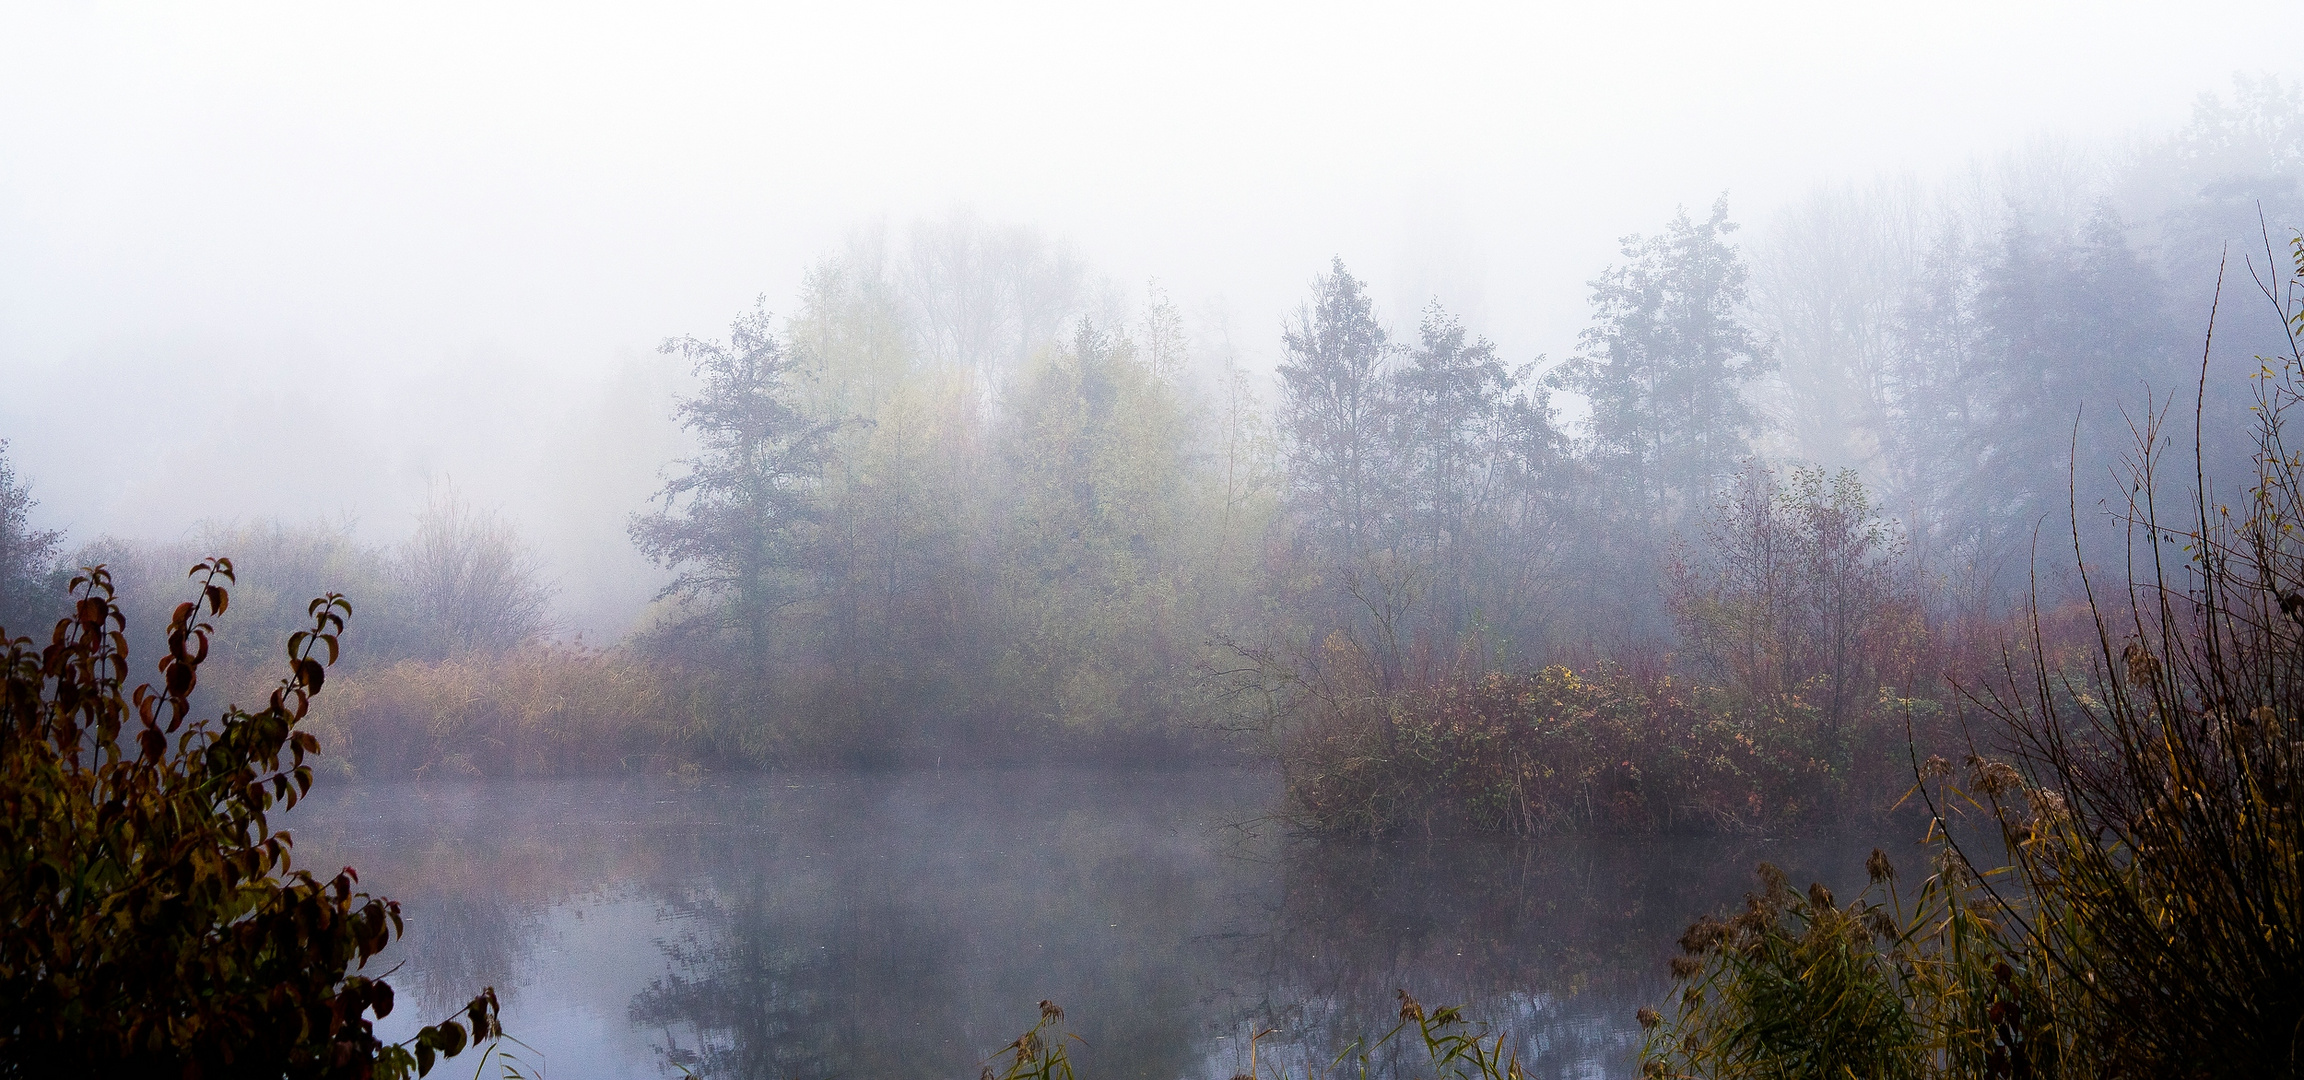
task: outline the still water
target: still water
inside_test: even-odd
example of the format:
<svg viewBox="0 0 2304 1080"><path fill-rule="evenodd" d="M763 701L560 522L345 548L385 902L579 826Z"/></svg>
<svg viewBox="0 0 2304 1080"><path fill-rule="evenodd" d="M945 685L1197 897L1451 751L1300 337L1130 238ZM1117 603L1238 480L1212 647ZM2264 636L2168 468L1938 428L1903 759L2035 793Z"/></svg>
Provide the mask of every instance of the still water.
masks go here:
<svg viewBox="0 0 2304 1080"><path fill-rule="evenodd" d="M1673 940L1694 914L1738 901L1760 859L1850 890L1872 841L1663 840L1613 845L1409 839L1356 845L1303 841L1270 820L1279 787L1272 774L1248 770L1122 771L1062 767L882 774L798 773L675 781L571 781L324 788L285 818L306 868L358 867L364 887L402 901L409 933L388 957L402 1004L381 1033L394 1039L447 1014L481 985L496 986L520 1054L555 1080L692 1075L720 1078L975 1077L986 1058L1032 1023L1043 997L1064 1006L1084 1077L1227 1078L1247 1070L1251 1032L1279 1028L1256 1045L1260 1072L1323 1073L1340 1052L1391 1027L1402 987L1429 1004L1457 1003L1507 1037L1532 1076L1632 1076L1638 1006L1660 1000Z"/></svg>

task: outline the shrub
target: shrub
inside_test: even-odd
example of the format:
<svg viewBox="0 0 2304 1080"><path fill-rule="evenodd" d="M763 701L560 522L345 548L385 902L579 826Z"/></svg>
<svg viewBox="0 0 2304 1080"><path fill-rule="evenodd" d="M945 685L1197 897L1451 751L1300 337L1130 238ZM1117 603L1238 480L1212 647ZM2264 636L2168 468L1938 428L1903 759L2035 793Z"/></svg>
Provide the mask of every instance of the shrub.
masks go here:
<svg viewBox="0 0 2304 1080"><path fill-rule="evenodd" d="M7 641L0 676L0 928L0 1075L406 1076L497 1034L495 995L485 991L455 1020L425 1028L407 1044L385 1045L374 1036L371 1018L389 1015L395 998L387 981L359 973L402 929L397 904L360 892L349 867L325 882L291 866L290 835L270 827L269 813L293 806L309 789L317 740L299 725L334 659L350 604L335 594L310 602L308 627L287 641L289 671L259 711L230 708L216 721L186 719L216 617L227 610L231 563L221 558L196 565L197 597L177 607L168 629L161 684L125 692L127 627L102 566L71 580L76 603L43 649L26 637Z"/></svg>
<svg viewBox="0 0 2304 1080"><path fill-rule="evenodd" d="M1603 663L1582 676L1558 665L1530 674L1460 676L1390 695L1371 692L1327 696L1303 726L1286 737L1282 756L1288 805L1314 831L1371 835L1412 827L1430 831L1492 831L1526 835L1563 825L1630 833L1711 829L1750 830L1804 820L1836 802L1843 777L1830 766L1813 708L1795 696L1764 701Z"/></svg>

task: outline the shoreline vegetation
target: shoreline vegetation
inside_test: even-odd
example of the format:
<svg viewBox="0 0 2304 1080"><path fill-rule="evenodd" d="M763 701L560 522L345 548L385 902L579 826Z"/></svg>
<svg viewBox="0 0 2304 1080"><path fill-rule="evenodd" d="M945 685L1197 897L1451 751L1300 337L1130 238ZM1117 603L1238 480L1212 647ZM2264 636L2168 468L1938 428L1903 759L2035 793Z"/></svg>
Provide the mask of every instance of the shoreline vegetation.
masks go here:
<svg viewBox="0 0 2304 1080"><path fill-rule="evenodd" d="M508 522L441 486L397 546L364 544L348 525L210 527L194 548L97 539L60 570L61 535L31 528L29 489L0 461L0 623L56 629L6 642L4 1065L404 1076L499 1035L492 991L400 1047L373 1038L392 990L359 971L400 929L394 904L291 868L288 837L268 823L316 780L676 775L792 764L886 767L937 761L1258 759L1278 765L1287 820L1313 837L1720 834L1895 826L1897 808L1921 817L1934 854L1916 886L1883 855L1849 904L1764 866L1744 912L1695 923L1671 969L1678 997L1640 1014L1649 1076L2294 1076L2304 1069L2304 466L2282 425L2304 393L2304 236L2261 271L2279 326L2241 332L2263 368L2241 387L2183 358L2170 288L2108 203L2066 220L1948 214L1892 311L1865 325L1886 352L1869 398L1863 473L1769 453L1757 391L1820 348L1743 319L1799 283L1758 298L1724 200L1633 238L1592 284L1593 321L1570 359L1514 365L1435 301L1400 341L1339 257L1283 329L1277 401L1263 411L1235 354L1195 356L1180 309L1155 287L1136 311L1097 292L1067 250L965 219L896 247L872 236L811 271L794 316L741 312L725 337L664 343L694 377L674 416L693 445L628 532L670 580L639 631L610 649L560 639L538 559ZM1398 1036L1455 1076L1518 1076L1482 1028L1402 994ZM1056 1005L1007 1051L1006 1078L1072 1075ZM2194 431L2170 429L2164 395L2126 416L2071 408L2196 385ZM2173 245L2234 209L2170 196L2153 225ZM2246 119L2204 108L2193 128L2135 168L2183 171L2187 146ZM159 685L128 689L128 656L161 656ZM952 305L979 293L1004 298L960 321ZM2250 108L2304 110L2275 85ZM1553 395L1590 406L1571 429Z"/></svg>
<svg viewBox="0 0 2304 1080"><path fill-rule="evenodd" d="M1964 695L1981 723L1962 765L1915 750L1911 795L1928 810L1932 863L1909 893L1887 856L1874 852L1864 893L1843 907L1821 881L1801 893L1765 863L1743 913L1701 919L1681 938L1677 1003L1641 1013L1648 1076L2111 1077L2295 1076L2304 1071L2304 756L2304 461L2284 426L2304 393L2304 236L2296 238L2286 274L2258 282L2288 335L2285 353L2264 358L2254 385L2255 475L2231 506L2206 485L2195 433L2188 463L2158 412L2138 421L2127 503L2128 574L2085 576L2084 656L2059 665L2045 646L2052 627L2035 609L2023 628L2031 655L2008 658L2004 685ZM2164 478L2170 457L2191 482L2171 488ZM2196 423L2206 423L2204 362Z"/></svg>

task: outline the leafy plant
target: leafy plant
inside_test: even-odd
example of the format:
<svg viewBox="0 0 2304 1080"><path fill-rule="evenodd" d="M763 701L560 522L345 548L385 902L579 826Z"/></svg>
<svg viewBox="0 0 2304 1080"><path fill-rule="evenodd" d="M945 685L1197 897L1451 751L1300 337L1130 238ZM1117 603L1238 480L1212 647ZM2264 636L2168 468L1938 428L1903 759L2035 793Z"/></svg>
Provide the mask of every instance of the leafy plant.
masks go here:
<svg viewBox="0 0 2304 1080"><path fill-rule="evenodd" d="M401 1045L382 1044L372 1026L393 1009L393 987L362 971L403 929L396 903L360 892L350 867L324 881L291 865L291 834L271 827L270 813L294 806L310 788L317 740L299 726L335 659L351 603L334 593L309 603L309 626L287 640L288 671L260 710L229 708L216 721L190 719L190 698L233 579L231 561L217 557L192 568L196 592L170 618L159 683L128 690L127 626L104 566L72 578L73 608L41 649L28 638L7 639L0 674L0 927L0 1075L123 1075L361 1077L424 1075L437 1061L498 1037L498 1006L492 989L472 999L459 1016L425 1028Z"/></svg>

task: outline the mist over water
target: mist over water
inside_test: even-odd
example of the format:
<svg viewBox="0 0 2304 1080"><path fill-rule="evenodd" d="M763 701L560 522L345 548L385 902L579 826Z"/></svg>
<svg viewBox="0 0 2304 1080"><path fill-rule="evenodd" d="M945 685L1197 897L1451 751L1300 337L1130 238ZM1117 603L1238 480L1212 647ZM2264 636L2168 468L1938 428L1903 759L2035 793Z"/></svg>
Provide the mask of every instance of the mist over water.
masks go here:
<svg viewBox="0 0 2304 1080"><path fill-rule="evenodd" d="M407 1000L390 1023L409 1029L480 984L500 989L508 1027L560 1078L679 1075L679 1065L710 1076L967 1076L1036 1018L1031 1003L1053 998L1086 1044L1079 1058L1097 1076L1227 1078L1246 1069L1245 1038L1268 1027L1258 1061L1298 1073L1392 1027L1400 988L1496 1025L1537 1077L1633 1076L1634 1011L1663 991L1662 963L1689 914L1737 901L1757 860L1774 859L1797 877L1849 878L1869 848L1854 840L1528 844L1412 838L1365 844L1306 844L1271 822L1277 778L1255 769L1140 771L1051 767L866 774L793 772L677 786L606 781L339 788L288 816L309 866L359 865L364 885L402 900L412 932L385 963L403 963Z"/></svg>

